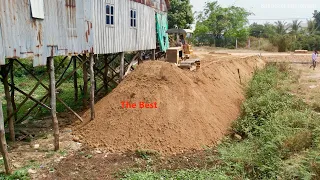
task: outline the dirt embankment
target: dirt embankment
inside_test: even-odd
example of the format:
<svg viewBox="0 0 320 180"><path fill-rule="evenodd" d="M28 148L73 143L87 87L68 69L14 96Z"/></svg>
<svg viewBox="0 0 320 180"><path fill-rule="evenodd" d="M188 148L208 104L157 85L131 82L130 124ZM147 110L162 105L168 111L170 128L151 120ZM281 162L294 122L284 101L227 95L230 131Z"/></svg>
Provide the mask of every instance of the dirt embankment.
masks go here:
<svg viewBox="0 0 320 180"><path fill-rule="evenodd" d="M155 61L146 62L141 65L133 72L115 89L107 96L95 104L96 119L74 132L79 137L81 141L93 147L101 147L106 148L112 151L122 151L142 149L150 149L168 154L201 149L205 146L211 146L221 139L227 132L233 120L236 120L240 112L240 105L244 98L243 86L240 83L238 71L239 70L242 83L248 80L256 68L264 67L264 62L256 57L250 57L250 58L220 61L206 64L199 70L195 72L183 70L170 63ZM123 108L121 102L126 101L137 104L137 108ZM140 108L140 102L149 103L156 103L157 108ZM84 114L84 119L89 119L90 110Z"/></svg>

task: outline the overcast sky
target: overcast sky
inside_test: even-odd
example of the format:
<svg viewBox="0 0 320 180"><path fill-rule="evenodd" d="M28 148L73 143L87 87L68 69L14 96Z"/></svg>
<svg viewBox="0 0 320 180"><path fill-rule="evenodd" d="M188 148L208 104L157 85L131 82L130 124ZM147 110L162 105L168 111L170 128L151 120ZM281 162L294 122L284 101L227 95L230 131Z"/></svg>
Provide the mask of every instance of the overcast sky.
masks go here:
<svg viewBox="0 0 320 180"><path fill-rule="evenodd" d="M284 21L292 22L292 19L298 19L302 21L306 22L306 19L312 19L312 13L316 10L320 11L320 0L217 0L220 5L224 7L230 6L234 4L236 6L242 7L250 11L256 15L249 16L250 23L255 22L261 23L270 22L274 22L278 20L278 19ZM214 0L189 0L193 6L193 11L202 11L203 8L206 2Z"/></svg>

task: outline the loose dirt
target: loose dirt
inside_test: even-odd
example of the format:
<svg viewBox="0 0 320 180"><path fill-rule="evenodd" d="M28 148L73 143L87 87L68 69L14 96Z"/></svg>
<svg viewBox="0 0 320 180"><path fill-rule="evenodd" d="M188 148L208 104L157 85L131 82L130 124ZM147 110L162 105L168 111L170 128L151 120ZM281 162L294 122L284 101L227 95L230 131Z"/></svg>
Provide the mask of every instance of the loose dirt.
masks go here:
<svg viewBox="0 0 320 180"><path fill-rule="evenodd" d="M206 146L211 146L215 144L227 133L232 121L236 120L240 113L240 108L241 104L244 99L243 85L249 79L256 68L260 68L264 66L264 61L256 57L225 59L228 57L222 57L223 61L215 60L203 60L201 69L195 72L183 70L170 63L155 61L146 62L141 65L133 72L126 77L124 81L107 96L95 104L96 119L75 130L75 135L84 143L92 147L98 148L105 148L113 152L133 151L139 149L152 149L164 154L178 153L182 153L186 151L199 150ZM140 102L147 103L156 103L157 108L139 108ZM136 108L123 108L121 102L125 101L138 104ZM87 111L82 117L88 121L90 116L90 111Z"/></svg>

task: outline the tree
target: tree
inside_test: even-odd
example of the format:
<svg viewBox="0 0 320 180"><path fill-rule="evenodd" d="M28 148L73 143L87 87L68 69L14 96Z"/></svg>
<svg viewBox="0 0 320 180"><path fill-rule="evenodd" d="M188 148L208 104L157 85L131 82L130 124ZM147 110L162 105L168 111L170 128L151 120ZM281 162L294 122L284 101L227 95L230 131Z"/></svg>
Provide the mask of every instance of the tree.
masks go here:
<svg viewBox="0 0 320 180"><path fill-rule="evenodd" d="M287 23L285 22L278 21L274 24L276 24L276 33L280 34L278 35L283 35L287 33L287 31L289 28L288 26L287 28Z"/></svg>
<svg viewBox="0 0 320 180"><path fill-rule="evenodd" d="M275 36L276 32L276 28L273 24L267 23L265 23L264 26L264 32L263 37L266 38L271 38L271 37Z"/></svg>
<svg viewBox="0 0 320 180"><path fill-rule="evenodd" d="M259 37L265 33L265 30L263 25L255 23L251 24L249 28L250 30L250 36Z"/></svg>
<svg viewBox="0 0 320 180"><path fill-rule="evenodd" d="M241 40L246 40L249 34L249 31L246 25L248 22L247 17L252 13L250 13L243 8L234 6L225 9L226 13L227 27L225 30L226 30L224 34L227 37L233 37L237 38Z"/></svg>
<svg viewBox="0 0 320 180"><path fill-rule="evenodd" d="M294 20L293 21L290 28L291 28L291 32L289 33L294 34L296 35L301 28L301 25L302 21Z"/></svg>
<svg viewBox="0 0 320 180"><path fill-rule="evenodd" d="M210 34L216 39L223 39L224 42L227 38L235 40L236 38L241 41L246 39L249 34L249 30L245 27L248 21L247 18L251 13L240 7L232 6L225 8L219 6L218 2L214 1L215 2L207 2L203 10L198 17L198 22L196 28L196 32L198 28L205 29L202 27L206 26Z"/></svg>
<svg viewBox="0 0 320 180"><path fill-rule="evenodd" d="M209 35L210 31L208 27L201 23L197 23L196 26L196 28L194 32L194 37L196 37L195 41L197 42L195 43L201 43L206 45L210 44L210 40L212 39L208 38L208 33Z"/></svg>
<svg viewBox="0 0 320 180"><path fill-rule="evenodd" d="M315 26L317 31L320 31L320 12L316 10L315 10L313 14L313 16L315 19L316 26L315 24Z"/></svg>
<svg viewBox="0 0 320 180"><path fill-rule="evenodd" d="M173 28L176 26L179 28L190 28L191 25L194 21L194 19L192 11L192 5L190 5L190 1L188 0L171 0L170 2L170 6L171 6L168 13L168 26L169 28Z"/></svg>
<svg viewBox="0 0 320 180"><path fill-rule="evenodd" d="M311 19L310 21L309 19L307 23L308 25L307 29L309 34L313 34L315 32L316 28L316 23L314 19Z"/></svg>

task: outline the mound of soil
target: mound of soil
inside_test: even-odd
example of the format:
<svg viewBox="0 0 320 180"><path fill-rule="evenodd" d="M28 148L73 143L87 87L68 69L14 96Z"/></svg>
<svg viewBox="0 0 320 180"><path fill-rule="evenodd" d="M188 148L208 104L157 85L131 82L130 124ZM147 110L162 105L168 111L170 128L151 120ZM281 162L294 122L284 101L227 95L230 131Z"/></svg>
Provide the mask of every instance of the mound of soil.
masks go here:
<svg viewBox="0 0 320 180"><path fill-rule="evenodd" d="M233 120L237 118L240 112L240 107L241 103L244 98L243 87L240 83L238 70L239 70L242 83L245 83L251 76L255 68L264 66L264 62L256 57L251 58L213 62L203 66L200 70L193 72L183 70L170 63L155 61L151 61L143 63L133 72L126 77L124 81L107 96L95 104L96 119L90 122L84 126L75 130L75 135L79 136L80 141L88 144L93 147L103 147L113 151L118 151L122 152L140 149L152 149L166 154L175 153L180 153L186 151L203 149L204 146L210 146L214 144L224 136ZM136 103L137 108L123 108L122 105L123 100L132 103ZM153 104L156 103L156 108L140 108L140 102ZM84 114L83 118L89 120L90 114L90 110Z"/></svg>

